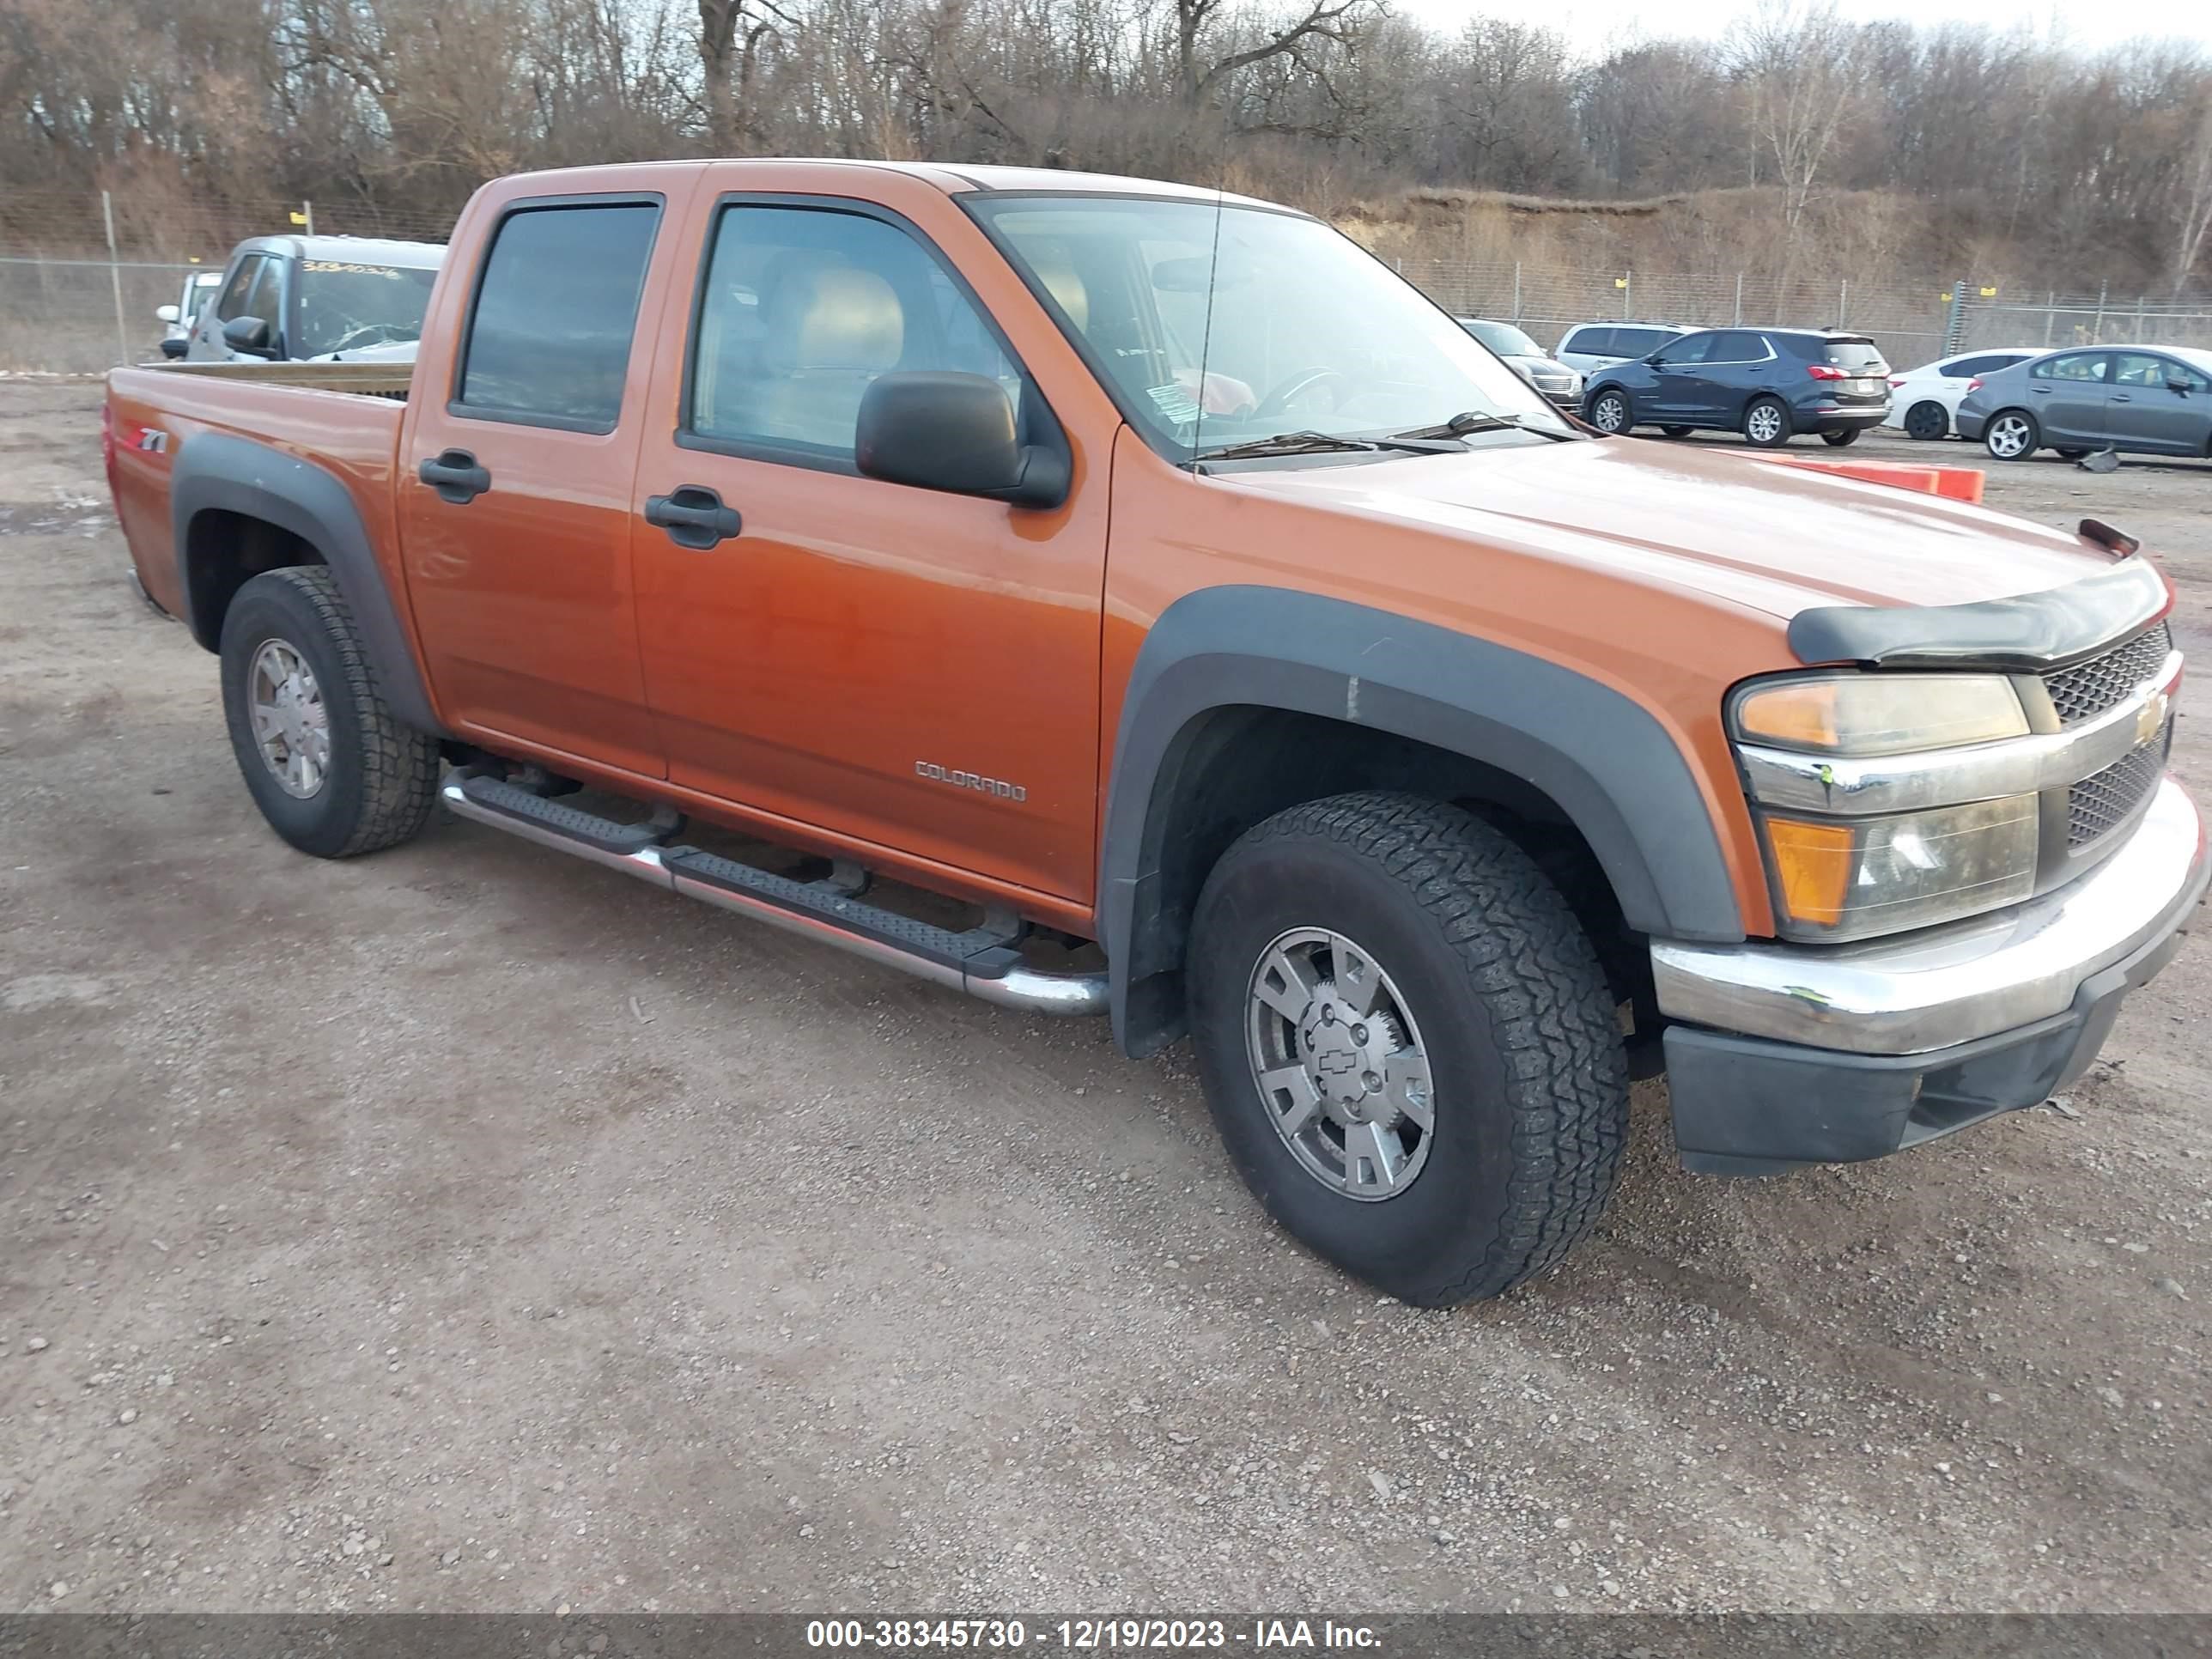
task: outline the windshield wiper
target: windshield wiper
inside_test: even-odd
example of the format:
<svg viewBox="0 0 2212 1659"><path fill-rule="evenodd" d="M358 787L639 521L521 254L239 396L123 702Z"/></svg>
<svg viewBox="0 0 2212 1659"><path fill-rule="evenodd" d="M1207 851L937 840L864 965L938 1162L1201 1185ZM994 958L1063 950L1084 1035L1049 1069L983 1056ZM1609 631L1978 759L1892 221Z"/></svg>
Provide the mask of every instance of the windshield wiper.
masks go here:
<svg viewBox="0 0 2212 1659"><path fill-rule="evenodd" d="M1477 432L1500 429L1517 429L1560 441L1578 441L1581 436L1571 428L1563 429L1532 423L1528 416L1468 410L1455 416L1442 423L1393 434L1395 439L1409 441L1462 438Z"/></svg>
<svg viewBox="0 0 2212 1659"><path fill-rule="evenodd" d="M1388 448L1416 453L1442 453L1443 447L1429 440L1456 436L1449 433L1407 433L1371 439L1338 435L1310 430L1297 430L1196 452L1193 460L1258 458L1311 453L1377 451Z"/></svg>

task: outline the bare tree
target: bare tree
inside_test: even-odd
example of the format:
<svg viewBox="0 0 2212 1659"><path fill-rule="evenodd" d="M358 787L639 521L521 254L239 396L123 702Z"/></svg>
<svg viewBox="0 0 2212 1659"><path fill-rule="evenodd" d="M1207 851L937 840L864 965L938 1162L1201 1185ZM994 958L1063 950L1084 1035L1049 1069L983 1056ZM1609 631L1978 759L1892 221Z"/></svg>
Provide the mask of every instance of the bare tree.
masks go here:
<svg viewBox="0 0 2212 1659"><path fill-rule="evenodd" d="M2172 292L2179 297L2194 273L2212 229L2212 92L2207 92L2192 141L2180 156L2179 218L2172 273Z"/></svg>
<svg viewBox="0 0 2212 1659"><path fill-rule="evenodd" d="M1261 25L1256 40L1212 56L1207 50L1208 39L1219 21L1226 0L1170 0L1177 82L1187 104L1200 103L1239 70L1285 57L1306 64L1314 48L1324 41L1344 46L1352 40L1362 26L1385 15L1384 0L1304 0L1304 9Z"/></svg>
<svg viewBox="0 0 2212 1659"><path fill-rule="evenodd" d="M1735 27L1730 42L1735 72L1749 94L1749 131L1757 182L1757 160L1771 161L1782 193L1785 234L1784 287L1791 273L1808 204L1863 82L1857 32L1842 21L1832 0L1761 0L1753 13Z"/></svg>

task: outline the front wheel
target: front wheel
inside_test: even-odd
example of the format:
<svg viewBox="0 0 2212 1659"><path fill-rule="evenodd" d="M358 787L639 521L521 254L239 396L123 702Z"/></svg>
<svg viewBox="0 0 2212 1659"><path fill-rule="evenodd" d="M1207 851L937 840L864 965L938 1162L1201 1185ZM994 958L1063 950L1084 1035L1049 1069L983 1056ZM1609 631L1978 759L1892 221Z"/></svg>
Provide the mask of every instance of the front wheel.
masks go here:
<svg viewBox="0 0 2212 1659"><path fill-rule="evenodd" d="M1679 440L1687 436L1694 429L1691 426L1681 424L1668 424L1662 426L1660 429L1665 437L1671 440Z"/></svg>
<svg viewBox="0 0 2212 1659"><path fill-rule="evenodd" d="M1826 430L1821 434L1823 442L1832 447L1846 447L1855 442L1861 434L1862 428L1856 428Z"/></svg>
<svg viewBox="0 0 2212 1659"><path fill-rule="evenodd" d="M2031 458L2039 444L2039 431L2036 419L2024 410L2006 410L1992 416L1984 430L1984 441L1986 451L1995 459L2010 461Z"/></svg>
<svg viewBox="0 0 2212 1659"><path fill-rule="evenodd" d="M384 848L416 835L432 811L440 769L436 740L399 723L386 703L349 610L326 567L297 567L264 572L240 586L224 617L220 646L224 707L234 754L249 791L270 826L294 848L321 858L341 858Z"/></svg>
<svg viewBox="0 0 2212 1659"><path fill-rule="evenodd" d="M1210 872L1193 921L1186 968L1194 1047L1212 1115L1244 1181L1284 1227L1329 1261L1408 1303L1439 1307L1499 1294L1550 1266L1594 1227L1615 1184L1628 1120L1626 1055L1606 975L1569 906L1520 846L1465 810L1413 796L1374 793L1340 796L1288 809L1245 834Z"/></svg>
<svg viewBox="0 0 2212 1659"><path fill-rule="evenodd" d="M1793 433L1789 409L1780 399L1769 396L1754 399L1746 409L1741 432L1748 442L1759 447L1778 447L1787 445Z"/></svg>
<svg viewBox="0 0 2212 1659"><path fill-rule="evenodd" d="M1627 432L1632 423L1631 407L1625 393L1615 388L1607 388L1592 398L1588 405L1587 418L1590 425L1607 435L1618 435Z"/></svg>
<svg viewBox="0 0 2212 1659"><path fill-rule="evenodd" d="M2087 448L2059 447L2054 452L2060 459L2071 462L2080 460L2090 453Z"/></svg>

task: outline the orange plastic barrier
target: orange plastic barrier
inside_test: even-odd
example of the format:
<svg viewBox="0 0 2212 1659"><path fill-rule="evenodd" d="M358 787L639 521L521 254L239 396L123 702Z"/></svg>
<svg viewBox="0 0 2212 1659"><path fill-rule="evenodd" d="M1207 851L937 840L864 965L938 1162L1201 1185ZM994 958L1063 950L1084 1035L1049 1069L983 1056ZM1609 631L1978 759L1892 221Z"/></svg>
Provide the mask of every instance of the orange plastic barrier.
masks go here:
<svg viewBox="0 0 2212 1659"><path fill-rule="evenodd" d="M1873 461L1835 460L1753 452L1750 459L1826 472L1976 504L1983 501L1984 475L1980 469Z"/></svg>

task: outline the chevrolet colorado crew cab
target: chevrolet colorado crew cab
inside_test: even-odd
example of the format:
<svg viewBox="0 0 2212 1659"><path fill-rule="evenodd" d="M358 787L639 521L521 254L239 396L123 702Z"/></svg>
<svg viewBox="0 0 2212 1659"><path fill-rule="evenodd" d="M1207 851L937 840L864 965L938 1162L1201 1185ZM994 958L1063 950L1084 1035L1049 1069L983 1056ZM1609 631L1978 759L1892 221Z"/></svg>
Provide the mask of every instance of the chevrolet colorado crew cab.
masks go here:
<svg viewBox="0 0 2212 1659"><path fill-rule="evenodd" d="M150 366L112 375L106 446L118 510L146 590L218 659L231 740L249 793L279 836L325 859L405 842L441 802L459 816L1022 1010L1109 1014L1120 1048L1142 1056L1188 1035L1217 1123L1249 1187L1295 1237L1376 1286L1426 1305L1495 1295L1551 1264L1593 1227L1617 1179L1633 1066L1666 1067L1678 1152L1693 1170L1747 1174L1884 1155L2043 1099L2094 1056L2125 994L2166 963L2208 879L2198 812L2164 768L2179 675L2164 576L2118 532L2057 532L1962 503L1730 454L1597 436L1561 414L1421 294L1316 219L1221 193L1057 171L753 160L603 167L502 179L472 198L435 283L412 371L353 365ZM744 856L697 844L736 832L787 853Z"/></svg>

